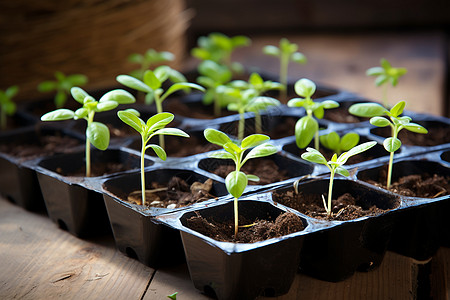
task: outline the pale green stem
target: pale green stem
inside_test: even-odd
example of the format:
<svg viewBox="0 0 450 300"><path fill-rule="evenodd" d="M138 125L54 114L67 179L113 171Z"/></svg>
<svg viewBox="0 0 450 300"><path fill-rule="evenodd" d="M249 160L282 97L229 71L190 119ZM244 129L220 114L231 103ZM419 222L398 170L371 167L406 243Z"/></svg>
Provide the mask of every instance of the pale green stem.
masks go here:
<svg viewBox="0 0 450 300"><path fill-rule="evenodd" d="M391 152L390 155L389 163L388 167L387 184L387 189L389 190L391 183L392 170L393 164L394 152Z"/></svg>
<svg viewBox="0 0 450 300"><path fill-rule="evenodd" d="M144 138L142 135L142 139L141 158L140 164L141 168L141 189L142 205L145 205L146 201L145 192L145 169L144 171L145 165L145 161L144 157L145 155L145 151L146 143Z"/></svg>
<svg viewBox="0 0 450 300"><path fill-rule="evenodd" d="M280 100L282 101L286 99L287 99L287 80L288 70L289 56L283 55L283 53L280 57L280 82L284 87L284 89L281 89L280 92Z"/></svg>
<svg viewBox="0 0 450 300"><path fill-rule="evenodd" d="M239 110L240 117L238 127L238 137L239 141L242 141L244 137L245 122L244 115L244 111Z"/></svg>
<svg viewBox="0 0 450 300"><path fill-rule="evenodd" d="M163 112L162 105L162 100L157 96L155 96L155 101L157 112L157 113L161 113ZM165 150L165 144L164 135L159 135L159 146Z"/></svg>
<svg viewBox="0 0 450 300"><path fill-rule="evenodd" d="M237 239L238 229L238 198L234 198L234 211L235 227L235 239Z"/></svg>
<svg viewBox="0 0 450 300"><path fill-rule="evenodd" d="M316 131L315 134L314 141L315 149L319 151L319 146L320 148L319 141L319 131Z"/></svg>
<svg viewBox="0 0 450 300"><path fill-rule="evenodd" d="M328 205L327 212L327 217L330 218L331 216L331 210L332 192L333 188L334 174L334 170L331 170L330 177L329 185L328 196L328 202L327 207Z"/></svg>
<svg viewBox="0 0 450 300"><path fill-rule="evenodd" d="M382 96L384 107L387 108L389 107L389 102L387 97L388 93L388 86L386 83L383 87L382 92Z"/></svg>
<svg viewBox="0 0 450 300"><path fill-rule="evenodd" d="M255 112L255 132L258 134L262 133L262 127L261 114L260 116L259 112Z"/></svg>
<svg viewBox="0 0 450 300"><path fill-rule="evenodd" d="M90 143L91 145L90 139L89 139L86 134L86 147L85 151L86 169L86 177L90 177L91 175L91 159L90 148L91 150ZM90 111L88 115L88 128L93 121L95 112L94 111Z"/></svg>

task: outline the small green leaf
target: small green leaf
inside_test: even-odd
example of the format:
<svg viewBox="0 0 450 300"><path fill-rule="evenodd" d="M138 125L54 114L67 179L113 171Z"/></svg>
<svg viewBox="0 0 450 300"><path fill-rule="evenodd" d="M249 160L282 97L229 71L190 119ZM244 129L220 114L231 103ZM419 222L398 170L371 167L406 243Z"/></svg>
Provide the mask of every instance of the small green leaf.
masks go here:
<svg viewBox="0 0 450 300"><path fill-rule="evenodd" d="M258 176L250 174L246 174L248 181L250 181L259 182L260 180L260 178Z"/></svg>
<svg viewBox="0 0 450 300"><path fill-rule="evenodd" d="M249 83L254 86L263 85L264 81L261 76L257 73L252 73L249 78Z"/></svg>
<svg viewBox="0 0 450 300"><path fill-rule="evenodd" d="M340 166L339 166L335 169L336 173L337 173L343 176L348 177L350 174L348 170Z"/></svg>
<svg viewBox="0 0 450 300"><path fill-rule="evenodd" d="M154 71L148 70L144 73L144 83L153 90L155 90L161 87L162 83L164 80L165 79L161 80L155 75ZM168 78L168 75L167 76Z"/></svg>
<svg viewBox="0 0 450 300"><path fill-rule="evenodd" d="M204 130L204 135L207 141L209 141L209 142L217 145L222 146L228 143L232 142L230 138L224 133L218 130L210 128L208 128Z"/></svg>
<svg viewBox="0 0 450 300"><path fill-rule="evenodd" d="M315 149L311 148L308 147L306 150L308 152L304 152L301 156L301 158L307 161L314 163L322 164L326 165L327 164L327 160L325 158L320 152Z"/></svg>
<svg viewBox="0 0 450 300"><path fill-rule="evenodd" d="M87 117L88 113L88 110L85 108L80 108L76 110L74 114L74 118L77 119L82 119L86 117Z"/></svg>
<svg viewBox="0 0 450 300"><path fill-rule="evenodd" d="M208 157L212 158L221 159L230 159L234 160L236 158L233 155L225 151L216 151L218 152L213 152L208 155Z"/></svg>
<svg viewBox="0 0 450 300"><path fill-rule="evenodd" d="M2 105L2 109L4 109L6 114L10 116L14 115L14 112L15 114L17 108L15 103L13 102L8 102Z"/></svg>
<svg viewBox="0 0 450 300"><path fill-rule="evenodd" d="M199 90L203 92L206 90L201 86L193 83L175 83L165 92L163 97L160 98L164 99L166 98L170 95L175 92L180 90L184 90L192 88Z"/></svg>
<svg viewBox="0 0 450 300"><path fill-rule="evenodd" d="M165 161L167 159L167 155L164 149L158 145L154 144L150 144L146 146L145 149L146 150L150 148L152 148L157 156L162 160Z"/></svg>
<svg viewBox="0 0 450 300"><path fill-rule="evenodd" d="M369 76L376 76L380 75L384 73L384 69L381 67L371 67L373 68L369 68L366 72L366 75Z"/></svg>
<svg viewBox="0 0 450 300"><path fill-rule="evenodd" d="M308 79L304 78L302 78L295 83L294 87L295 91L299 96L306 97L310 97L315 93L316 87L315 83Z"/></svg>
<svg viewBox="0 0 450 300"><path fill-rule="evenodd" d="M145 125L144 121L134 114L134 113L126 111L120 111L117 113L119 118L126 124L133 128L134 129L139 133L143 134L143 129Z"/></svg>
<svg viewBox="0 0 450 300"><path fill-rule="evenodd" d="M404 125L404 128L408 130L409 131L417 133L426 134L428 133L428 130L422 126L418 124L414 123L411 123Z"/></svg>
<svg viewBox="0 0 450 300"><path fill-rule="evenodd" d="M380 127L385 127L390 125L391 124L389 120L384 117L374 117L370 119L370 123L375 126Z"/></svg>
<svg viewBox="0 0 450 300"><path fill-rule="evenodd" d="M390 137L386 139L385 139L383 143L384 148L389 152L394 152L398 150L401 146L401 141L397 138Z"/></svg>
<svg viewBox="0 0 450 300"><path fill-rule="evenodd" d="M59 108L63 107L67 100L67 95L66 93L62 91L58 91L55 96L54 101L57 108Z"/></svg>
<svg viewBox="0 0 450 300"><path fill-rule="evenodd" d="M41 118L42 121L56 121L73 119L75 115L75 114L72 110L66 109L60 109L44 114Z"/></svg>
<svg viewBox="0 0 450 300"><path fill-rule="evenodd" d="M242 151L242 149L238 146L232 142L230 142L223 145L224 150L231 154L235 156L239 155Z"/></svg>
<svg viewBox="0 0 450 300"><path fill-rule="evenodd" d="M147 120L146 125L152 132L158 129L162 128L174 120L174 115L170 113L164 112L161 113L158 113L154 115Z"/></svg>
<svg viewBox="0 0 450 300"><path fill-rule="evenodd" d="M118 75L116 78L117 81L122 84L128 87L145 93L150 93L154 91L147 85L143 82L136 78L128 75Z"/></svg>
<svg viewBox="0 0 450 300"><path fill-rule="evenodd" d="M252 149L245 157L245 158L242 163L243 165L247 160L251 159L256 158L269 156L274 154L277 153L278 149L274 146L270 144L266 143L264 143Z"/></svg>
<svg viewBox="0 0 450 300"><path fill-rule="evenodd" d="M253 134L249 136L248 136L242 140L241 145L242 148L245 149L254 147L259 145L265 142L270 139L270 137L266 135L260 134Z"/></svg>
<svg viewBox="0 0 450 300"><path fill-rule="evenodd" d="M110 137L109 130L107 126L101 123L97 122L93 122L88 125L86 132L86 136L92 144L95 147L100 150L105 150L108 148L109 144Z"/></svg>
<svg viewBox="0 0 450 300"><path fill-rule="evenodd" d="M292 61L297 63L300 64L305 64L307 61L307 59L305 55L299 52L296 52L292 54L291 59Z"/></svg>
<svg viewBox="0 0 450 300"><path fill-rule="evenodd" d="M295 132L296 142L297 146L301 149L306 147L312 140L314 138L315 132L319 130L319 128L318 124L316 120L308 116L305 116L298 120L295 127Z"/></svg>
<svg viewBox="0 0 450 300"><path fill-rule="evenodd" d="M41 92L49 92L55 90L57 87L57 83L53 81L43 81L45 82L41 82L38 86L38 91Z"/></svg>
<svg viewBox="0 0 450 300"><path fill-rule="evenodd" d="M73 98L78 102L82 104L84 104L84 102L85 98L89 96L84 90L78 87L72 87L70 91Z"/></svg>
<svg viewBox="0 0 450 300"><path fill-rule="evenodd" d="M88 81L88 77L82 74L73 74L68 76L67 77L67 81L73 86L78 86L85 85Z"/></svg>
<svg viewBox="0 0 450 300"><path fill-rule="evenodd" d="M363 152L373 147L377 144L375 141L370 141L372 142L366 142L357 146L354 147L347 152L349 156L353 156Z"/></svg>
<svg viewBox="0 0 450 300"><path fill-rule="evenodd" d="M185 137L189 137L189 135L185 132L180 129L174 128L163 128L154 132L155 135L169 135Z"/></svg>
<svg viewBox="0 0 450 300"><path fill-rule="evenodd" d="M382 105L375 103L357 103L359 104L354 104L349 108L349 112L354 115L362 117L372 117L381 116L387 113L388 112Z"/></svg>
<svg viewBox="0 0 450 300"><path fill-rule="evenodd" d="M290 99L287 104L288 107L301 107L305 106L306 102L306 100L301 98L292 98L294 99Z"/></svg>
<svg viewBox="0 0 450 300"><path fill-rule="evenodd" d="M119 105L117 102L113 101L104 101L97 104L97 108L96 111L99 112L107 111L111 110L115 108Z"/></svg>
<svg viewBox="0 0 450 300"><path fill-rule="evenodd" d="M278 57L280 55L280 51L276 46L270 45L268 45L263 47L263 53L269 55Z"/></svg>
<svg viewBox="0 0 450 300"><path fill-rule="evenodd" d="M340 149L344 151L346 151L356 146L359 142L360 137L357 133L351 132L346 134L341 138L340 145Z"/></svg>
<svg viewBox="0 0 450 300"><path fill-rule="evenodd" d="M375 80L375 84L376 86L380 86L382 85L389 80L389 77L385 75L382 75L378 76Z"/></svg>
<svg viewBox="0 0 450 300"><path fill-rule="evenodd" d="M242 195L248 183L247 175L244 173L240 171L231 171L227 176L225 180L225 184L228 191L233 197L238 198Z"/></svg>
<svg viewBox="0 0 450 300"><path fill-rule="evenodd" d="M110 91L105 94L101 97L99 101L100 103L109 101L113 101L118 103L119 104L130 104L136 102L136 100L134 96L130 93L122 89L117 89Z"/></svg>
<svg viewBox="0 0 450 300"><path fill-rule="evenodd" d="M398 117L399 115L403 113L404 108L406 104L406 102L404 101L400 101L392 107L390 111L390 115L394 117Z"/></svg>

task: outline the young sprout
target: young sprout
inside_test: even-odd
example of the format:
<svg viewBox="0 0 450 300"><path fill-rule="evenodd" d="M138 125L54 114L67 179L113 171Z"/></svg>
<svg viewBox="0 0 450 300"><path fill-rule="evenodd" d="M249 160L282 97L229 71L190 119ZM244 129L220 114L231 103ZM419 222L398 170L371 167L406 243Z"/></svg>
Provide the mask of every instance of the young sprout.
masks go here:
<svg viewBox="0 0 450 300"><path fill-rule="evenodd" d="M268 136L260 134L253 134L243 139L240 145L234 142L224 133L214 129L209 128L204 130L204 136L209 142L223 147L224 151L213 152L209 156L213 158L222 159L231 159L234 161L236 169L228 174L225 180L227 190L234 198L234 208L235 238L237 237L238 229L238 200L242 195L248 183L248 180L255 181L260 181L258 176L250 174L246 174L241 171L242 166L250 159L268 156L277 153L277 147L267 143L270 139ZM249 150L247 154L245 153Z"/></svg>
<svg viewBox="0 0 450 300"><path fill-rule="evenodd" d="M307 61L305 55L297 51L298 47L295 43L290 43L288 39L282 38L280 42L278 47L272 45L268 45L263 48L263 53L273 56L278 57L280 61L279 82L285 87L280 92L281 99L287 99L287 88L288 66L290 61L295 62L301 64L305 64Z"/></svg>
<svg viewBox="0 0 450 300"><path fill-rule="evenodd" d="M146 150L150 148L156 153L159 158L165 161L167 157L165 150L161 147L155 144L147 144L154 135L171 135L185 137L189 137L189 135L180 129L174 128L163 128L174 119L174 114L163 112L164 113L159 113L151 117L145 122L132 112L128 111L119 111L118 116L122 121L137 131L141 136L142 145L141 150L141 183L142 205L145 205L146 201L145 192L145 169L144 158Z"/></svg>
<svg viewBox="0 0 450 300"><path fill-rule="evenodd" d="M114 109L120 104L127 104L134 103L135 99L131 94L124 90L118 89L108 92L101 97L99 101L96 100L82 89L78 87L73 87L71 90L71 96L83 106L75 111L67 109L58 109L48 113L44 114L41 118L42 121L55 121L75 119L83 119L87 121L86 138L86 148L85 152L86 162L86 176L90 178L91 174L90 143L99 150L105 150L109 147L110 134L107 126L99 122L95 122L94 119L95 113L107 111Z"/></svg>
<svg viewBox="0 0 450 300"><path fill-rule="evenodd" d="M66 75L61 72L57 71L54 75L57 81L45 81L41 82L38 86L38 91L43 92L47 92L56 91L56 94L54 98L54 102L57 109L64 107L65 104L68 98L68 96L72 87L85 85L88 81L88 77L82 74L78 74Z"/></svg>
<svg viewBox="0 0 450 300"><path fill-rule="evenodd" d="M160 66L153 71L149 70L145 71L143 81L128 75L120 75L116 78L118 82L130 88L146 93L146 104L150 104L155 101L157 113L162 113L162 102L170 95L180 90L189 91L191 87L202 91L206 90L197 84L185 82L187 81L183 74L167 66ZM163 88L162 84L169 79L174 82L165 92ZM163 135L159 135L159 142L161 147L165 148Z"/></svg>
<svg viewBox="0 0 450 300"><path fill-rule="evenodd" d="M335 152L338 156L341 155L342 151L348 151L359 143L360 137L357 133L351 132L346 134L341 138L338 133L333 131L328 134L319 136L319 138L322 145L326 148L331 150Z"/></svg>
<svg viewBox="0 0 450 300"><path fill-rule="evenodd" d="M222 106L220 97L220 93L216 92L218 87L227 83L232 79L232 73L228 67L219 64L211 60L205 60L200 63L198 67L198 71L200 75L197 79L197 83L198 83L206 88L206 91L203 98L203 102L206 106L214 102L214 116L219 118Z"/></svg>
<svg viewBox="0 0 450 300"><path fill-rule="evenodd" d="M383 85L383 98L382 96L384 107L388 107L389 104L387 94L387 90L388 86L387 84L389 81L394 88L398 83L399 78L407 73L407 68L396 68L392 67L390 63L386 59L382 58L380 61L380 67L375 67L369 68L366 72L366 76L376 76L375 83L377 87Z"/></svg>
<svg viewBox="0 0 450 300"><path fill-rule="evenodd" d="M389 110L377 103L360 103L352 105L349 109L349 112L354 115L362 117L371 117L370 123L378 127L383 127L390 126L391 128L392 136L385 139L383 143L384 147L390 154L390 158L388 168L387 185L387 189L389 189L391 184L392 169L393 165L394 152L400 148L402 144L398 137L398 133L403 129L405 129L412 132L424 134L428 133L427 129L420 125L415 123L411 123L412 118L408 116L401 116L406 105L405 101L400 101Z"/></svg>
<svg viewBox="0 0 450 300"><path fill-rule="evenodd" d="M324 114L324 109L330 109L339 107L339 103L331 100L327 100L320 102L314 102L311 97L315 93L316 89L315 83L308 79L304 78L297 81L294 87L297 94L304 98L294 98L288 101L287 105L290 107L305 107L306 115L297 121L295 128L296 143L299 149L304 148L312 141L313 137L315 141L314 146L317 151L319 148L319 125L313 116L319 119L323 118Z"/></svg>
<svg viewBox="0 0 450 300"><path fill-rule="evenodd" d="M342 153L338 158L336 152L328 162L320 152L313 148L307 147L306 152L301 155L302 159L314 163L322 164L328 167L330 171L330 176L328 194L328 200L326 203L323 197L323 202L325 209L327 213L327 218L331 218L332 214L332 210L331 203L332 198L333 184L335 173L339 174L346 177L350 175L348 171L343 166L351 156L353 156L365 151L376 145L376 142L372 141L373 142L367 142L352 148L347 152Z"/></svg>
<svg viewBox="0 0 450 300"><path fill-rule="evenodd" d="M19 90L17 86L11 86L4 91L0 89L0 128L1 130L5 130L7 125L7 116L11 116L15 114L16 110L16 105L12 100L13 97L17 94Z"/></svg>
<svg viewBox="0 0 450 300"><path fill-rule="evenodd" d="M134 63L140 65L140 68L131 72L130 75L140 80L143 80L144 72L157 64L172 61L176 58L173 53L167 51L163 51L159 52L154 49L148 49L144 54L134 53L129 56L128 59L129 62Z"/></svg>
<svg viewBox="0 0 450 300"><path fill-rule="evenodd" d="M236 62L232 62L231 58L233 51L237 48L247 46L251 44L251 40L247 37L241 35L232 37L229 37L221 33L210 33L209 35L200 37L197 42L198 46L191 50L191 55L201 60L211 60L219 64L226 66L235 73L242 73L243 69L242 65Z"/></svg>

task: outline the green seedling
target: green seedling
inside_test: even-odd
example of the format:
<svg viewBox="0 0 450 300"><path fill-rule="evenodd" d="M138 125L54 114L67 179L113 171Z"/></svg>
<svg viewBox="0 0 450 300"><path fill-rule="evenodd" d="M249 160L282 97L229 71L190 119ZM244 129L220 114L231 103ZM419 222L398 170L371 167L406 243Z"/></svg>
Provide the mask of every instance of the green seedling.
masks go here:
<svg viewBox="0 0 450 300"><path fill-rule="evenodd" d="M17 94L19 90L17 86L11 86L4 91L0 89L0 126L1 130L5 130L7 125L7 116L12 116L15 114L16 110L16 105L12 100L13 97Z"/></svg>
<svg viewBox="0 0 450 300"><path fill-rule="evenodd" d="M386 186L389 190L391 183L392 170L393 164L394 152L401 148L402 143L398 137L398 133L403 129L405 129L412 132L424 134L428 133L427 129L420 125L415 123L411 123L412 118L408 116L401 116L406 105L405 101L400 101L389 110L377 103L360 103L352 105L349 109L349 112L354 115L364 117L370 117L370 123L378 127L383 127L390 126L391 128L392 136L384 140L383 145L386 150L390 153L390 158L388 167L387 182Z"/></svg>
<svg viewBox="0 0 450 300"><path fill-rule="evenodd" d="M214 102L214 116L219 117L221 113L221 108L222 108L220 95L217 91L218 87L227 83L232 79L232 73L228 67L219 64L211 60L205 60L200 63L198 67L198 71L200 75L197 79L197 83L198 83L206 88L206 91L203 97L203 102L206 106Z"/></svg>
<svg viewBox="0 0 450 300"><path fill-rule="evenodd" d="M66 75L61 72L55 72L56 81L45 81L41 82L38 86L38 91L43 92L47 92L56 91L56 94L54 98L54 102L57 109L63 108L66 103L72 87L85 85L88 81L88 77L82 74L78 74Z"/></svg>
<svg viewBox="0 0 450 300"><path fill-rule="evenodd" d="M319 136L320 142L324 147L333 151L339 156L343 151L347 151L354 147L359 143L360 137L357 133L351 132L346 134L341 138L338 133L333 131L328 134Z"/></svg>
<svg viewBox="0 0 450 300"><path fill-rule="evenodd" d="M268 45L263 48L263 53L279 58L280 62L279 81L285 87L280 92L281 99L287 99L287 89L288 67L290 61L301 64L306 64L307 60L305 55L297 51L298 49L298 45L289 42L289 40L285 38L281 38L280 42L278 47L272 45Z"/></svg>
<svg viewBox="0 0 450 300"><path fill-rule="evenodd" d="M177 298L177 296L178 292L176 292L172 294L167 296L169 299L176 300Z"/></svg>
<svg viewBox="0 0 450 300"><path fill-rule="evenodd" d="M131 94L124 90L119 89L113 90L105 94L97 101L82 89L78 87L73 87L71 90L71 94L74 99L82 105L82 107L75 111L67 109L60 109L44 114L41 118L42 121L55 121L75 119L82 119L87 120L85 158L86 156L86 176L91 177L91 170L90 147L91 144L99 150L105 150L108 148L110 139L110 133L108 127L104 124L94 121L94 117L97 112L102 112L111 110L115 108L120 104L130 104L136 101L134 97Z"/></svg>
<svg viewBox="0 0 450 300"><path fill-rule="evenodd" d="M251 40L247 37L241 35L232 37L229 37L221 33L210 33L209 35L200 37L197 42L198 46L191 50L191 55L201 60L211 60L221 65L226 66L235 73L243 73L243 67L240 63L232 61L232 53L236 48L247 46L251 44Z"/></svg>
<svg viewBox="0 0 450 300"><path fill-rule="evenodd" d="M147 144L154 135L169 135L185 137L189 137L189 135L180 129L174 128L163 128L174 119L174 114L163 112L164 113L159 113L151 117L145 122L134 113L129 111L119 111L118 116L122 121L137 131L141 136L142 145L141 150L141 159L140 163L141 169L141 189L142 205L146 205L145 188L145 169L144 158L146 150L151 148L159 158L165 161L167 157L165 150L161 147L155 144Z"/></svg>
<svg viewBox="0 0 450 300"><path fill-rule="evenodd" d="M333 186L334 177L336 173L346 177L350 175L349 171L342 166L347 162L347 160L351 157L367 150L376 145L376 142L372 141L373 142L367 142L352 148L347 152L342 153L339 157L335 152L330 161L327 161L323 155L317 150L313 148L307 147L306 152L301 155L302 159L313 163L322 164L328 167L330 171L330 176L328 194L328 199L327 203L322 195L323 203L327 214L327 218L332 218L332 209L331 205Z"/></svg>
<svg viewBox="0 0 450 300"><path fill-rule="evenodd" d="M302 149L306 147L312 140L314 137L314 147L317 151L319 148L319 125L317 121L314 117L318 119L322 119L324 115L324 110L339 107L339 103L331 100L325 100L321 102L313 102L312 95L316 92L316 87L315 83L308 79L304 78L297 81L294 86L296 94L304 98L294 98L288 101L287 105L290 107L305 107L306 115L297 121L295 128L296 143L298 148Z"/></svg>
<svg viewBox="0 0 450 300"><path fill-rule="evenodd" d="M231 159L234 161L236 169L228 174L225 180L227 190L234 198L234 208L235 238L237 237L238 229L238 200L242 195L247 185L249 180L254 181L260 181L258 176L250 174L246 174L241 171L242 166L250 159L268 156L277 153L277 148L267 142L271 139L267 135L257 134L250 135L243 139L240 144L233 142L224 132L209 128L204 130L204 136L209 142L223 147L224 151L219 151L211 153L208 157L220 159Z"/></svg>
<svg viewBox="0 0 450 300"><path fill-rule="evenodd" d="M129 56L128 59L129 62L140 65L140 68L131 72L130 75L142 81L145 71L158 64L172 61L176 58L173 53L167 51L163 51L159 52L154 49L148 49L144 54L134 53Z"/></svg>
<svg viewBox="0 0 450 300"><path fill-rule="evenodd" d="M380 67L375 67L369 68L366 72L366 76L376 76L375 83L376 86L383 86L383 95L382 97L384 106L387 107L389 105L387 92L388 88L388 81L394 88L398 83L399 78L407 73L407 68L396 68L392 67L390 63L386 59L382 58L380 61Z"/></svg>
<svg viewBox="0 0 450 300"><path fill-rule="evenodd" d="M178 91L183 90L187 92L192 88L202 91L206 90L202 87L193 83L188 83L183 74L167 66L160 66L153 71L149 70L145 71L143 81L128 75L120 75L116 78L118 82L130 88L146 93L146 104L150 104L155 101L157 113L162 113L162 104L165 99L172 94ZM168 79L174 83L165 91L161 85ZM164 136L159 134L159 141L160 145L164 150Z"/></svg>

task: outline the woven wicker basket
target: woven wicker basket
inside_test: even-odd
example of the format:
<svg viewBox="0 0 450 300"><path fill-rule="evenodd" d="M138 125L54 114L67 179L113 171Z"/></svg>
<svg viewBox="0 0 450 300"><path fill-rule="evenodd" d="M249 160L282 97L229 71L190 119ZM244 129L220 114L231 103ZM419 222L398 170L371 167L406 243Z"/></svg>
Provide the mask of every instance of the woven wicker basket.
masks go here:
<svg viewBox="0 0 450 300"><path fill-rule="evenodd" d="M0 1L0 90L12 85L19 85L20 91L16 100L42 98L37 89L37 85L44 80L54 79L54 71L60 71L66 74L81 73L87 75L89 79L88 89L110 87L118 84L114 78L119 74L124 74L139 67L126 61L130 53L143 53L151 47L159 51L169 51L176 55L176 60L170 64L176 68L181 67L186 41L185 34L189 19L183 0L63 0L50 0L38 1L16 0L14 1Z"/></svg>

